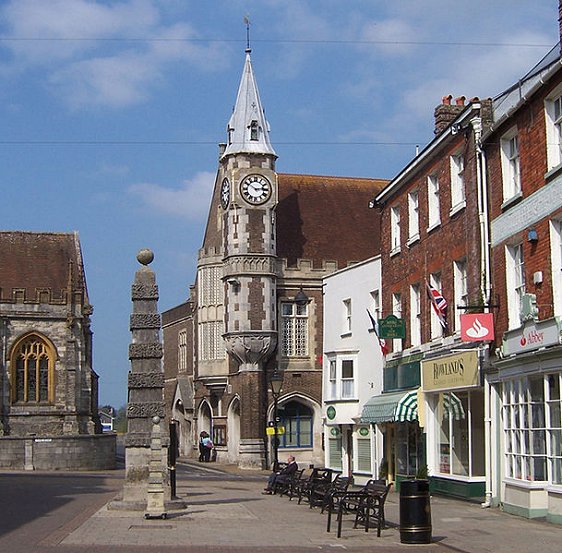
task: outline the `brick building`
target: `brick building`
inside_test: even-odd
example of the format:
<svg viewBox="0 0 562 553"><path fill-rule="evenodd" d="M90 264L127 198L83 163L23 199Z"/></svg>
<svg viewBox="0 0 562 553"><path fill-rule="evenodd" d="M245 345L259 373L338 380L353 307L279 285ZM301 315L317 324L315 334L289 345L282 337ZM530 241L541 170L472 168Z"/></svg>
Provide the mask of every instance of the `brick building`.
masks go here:
<svg viewBox="0 0 562 553"><path fill-rule="evenodd" d="M101 436L101 425L98 414L98 377L92 367L92 333L90 329L90 317L93 310L89 301L78 234L17 232L0 232L0 407L2 434L0 466L33 469L93 469L114 467L115 436Z"/></svg>
<svg viewBox="0 0 562 553"><path fill-rule="evenodd" d="M383 180L283 174L276 171L277 156L269 139L269 127L264 115L248 50L234 111L228 125L228 141L220 147L219 165L202 247L199 253L197 278L185 313L171 311L164 313L165 369L168 381L173 386L173 372L180 373L173 349L180 346L179 334L187 331L187 356L193 360L186 363L185 379L177 379L169 407L177 409L177 397L186 405L185 394L192 392L192 412L180 419L182 436L191 435L191 448L196 446L198 433L203 430L210 432L220 459L238 463L244 467L262 467L271 460L271 445L264 430L273 417L273 399L269 390L269 379L276 369L283 377L278 416L286 431L280 438L280 456L290 452L303 462L323 463L322 428L322 354L323 312L322 277L337 269L373 256L379 251L378 233L364 230L378 227L377 214L368 209L368 201L385 185Z"/></svg>
<svg viewBox="0 0 562 553"><path fill-rule="evenodd" d="M561 420L562 352L561 339L562 291L562 72L560 53L558 45L522 79L493 100L494 122L484 139L488 166L491 230L491 262L494 292L497 296L496 342L498 346L486 379L492 425L489 446L490 493L492 501L512 513L530 517L544 517L553 522L562 523L562 424Z"/></svg>
<svg viewBox="0 0 562 553"><path fill-rule="evenodd" d="M388 478L395 481L425 473L426 465L432 477L432 489L464 497L484 497L484 451L483 392L477 373L487 355L487 347L461 340L460 317L468 309L485 310L489 299L490 289L487 250L486 195L483 154L479 146L482 130L489 123L490 101L471 100L466 106L464 96L454 100L448 95L435 110L435 139L401 171L374 200L381 213L382 316L389 321L394 317L403 323L404 335L388 341L391 351L386 358L383 379L383 393L370 399L361 417L383 431ZM465 366L463 377L453 368ZM438 295L435 306L431 300L432 290ZM448 303L446 311L439 295Z"/></svg>

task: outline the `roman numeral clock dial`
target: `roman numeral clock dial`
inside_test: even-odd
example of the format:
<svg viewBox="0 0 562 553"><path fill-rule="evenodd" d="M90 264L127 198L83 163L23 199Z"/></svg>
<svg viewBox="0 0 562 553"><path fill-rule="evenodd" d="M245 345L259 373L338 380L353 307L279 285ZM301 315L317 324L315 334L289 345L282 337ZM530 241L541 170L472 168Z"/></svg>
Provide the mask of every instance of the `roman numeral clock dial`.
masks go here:
<svg viewBox="0 0 562 553"><path fill-rule="evenodd" d="M267 178L262 175L252 174L245 177L241 183L240 188L241 195L249 204L258 205L265 203L271 196L272 190L271 184Z"/></svg>

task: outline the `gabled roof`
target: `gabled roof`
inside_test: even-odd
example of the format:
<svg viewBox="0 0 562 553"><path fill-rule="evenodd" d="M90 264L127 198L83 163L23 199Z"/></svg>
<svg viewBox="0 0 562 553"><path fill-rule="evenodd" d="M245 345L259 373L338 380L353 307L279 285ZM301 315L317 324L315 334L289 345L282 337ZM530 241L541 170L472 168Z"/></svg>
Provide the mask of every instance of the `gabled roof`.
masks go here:
<svg viewBox="0 0 562 553"><path fill-rule="evenodd" d="M26 299L35 301L37 289L49 289L53 298L63 299L70 283L73 289L83 291L87 301L87 294L82 257L79 240L78 233L52 233L13 231L0 232L0 300L11 300L13 289L26 289Z"/></svg>
<svg viewBox="0 0 562 553"><path fill-rule="evenodd" d="M278 177L279 187L279 201L276 211L277 233L277 257L287 259L288 266L295 266L298 258L312 260L315 267L321 267L324 260L337 261L339 268L343 268L351 262L361 261L380 253L379 210L369 209L369 202L385 185L388 181L379 179L289 174L279 173Z"/></svg>
<svg viewBox="0 0 562 553"><path fill-rule="evenodd" d="M269 125L265 117L265 113L262 107L257 86L252 67L250 56L250 50L246 50L246 57L242 76L234 109L227 128L228 138L226 148L222 156L233 154L248 153L276 155L269 139ZM252 133L252 126L255 126L255 134Z"/></svg>

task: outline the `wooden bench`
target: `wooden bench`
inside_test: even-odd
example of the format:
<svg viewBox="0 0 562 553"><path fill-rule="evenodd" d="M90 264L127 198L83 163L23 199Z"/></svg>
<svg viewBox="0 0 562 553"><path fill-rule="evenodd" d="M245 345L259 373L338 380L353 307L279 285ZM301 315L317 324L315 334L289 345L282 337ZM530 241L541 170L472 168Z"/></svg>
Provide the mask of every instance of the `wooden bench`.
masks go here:
<svg viewBox="0 0 562 553"><path fill-rule="evenodd" d="M325 468L314 468L308 478L309 479L301 479L295 486L294 490L289 496L290 500L293 496L298 496L298 504L300 504L303 499L310 502L310 496L314 488L327 482L331 482L333 470Z"/></svg>
<svg viewBox="0 0 562 553"><path fill-rule="evenodd" d="M354 529L360 523L364 524L365 532L368 532L371 522L376 522L377 528L377 535L379 538L381 534L381 530L385 525L385 520L384 505L392 484L388 484L384 481L369 480L361 490L355 491L347 491L333 496L332 502L338 501L337 510L337 519L338 523L337 532L337 538L341 537L341 530L343 515L345 513L350 513L355 514ZM333 503L328 510L327 532L330 532L331 520L331 514L335 511Z"/></svg>

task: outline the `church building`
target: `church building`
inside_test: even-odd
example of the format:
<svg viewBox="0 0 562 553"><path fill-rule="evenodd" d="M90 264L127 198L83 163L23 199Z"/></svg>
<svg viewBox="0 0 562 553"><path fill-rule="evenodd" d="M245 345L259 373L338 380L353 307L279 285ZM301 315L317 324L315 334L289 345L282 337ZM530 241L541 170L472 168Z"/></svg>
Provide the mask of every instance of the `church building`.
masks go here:
<svg viewBox="0 0 562 553"><path fill-rule="evenodd" d="M81 248L77 233L44 233L13 231L2 231L0 238L0 467L31 470L95 470L115 467L115 435L103 435L98 414L98 376L92 368L92 332L90 328L93 309L88 298Z"/></svg>
<svg viewBox="0 0 562 553"><path fill-rule="evenodd" d="M322 394L323 338L323 315L323 276L379 253L378 211L369 209L369 201L387 182L379 179L316 176L278 173L276 169L277 155L270 140L269 127L263 110L251 61L251 51L247 48L243 72L233 113L227 125L227 142L220 145L218 169L203 242L199 254L196 282L186 303L163 313L167 408L180 427L180 451L185 455L197 447L197 437L202 430L209 432L221 461L236 463L245 468L270 466L273 458L272 441L265 430L276 419L283 432L278 439L279 459L283 460L290 452L302 463L324 464ZM272 397L271 377L283 379L280 393Z"/></svg>

